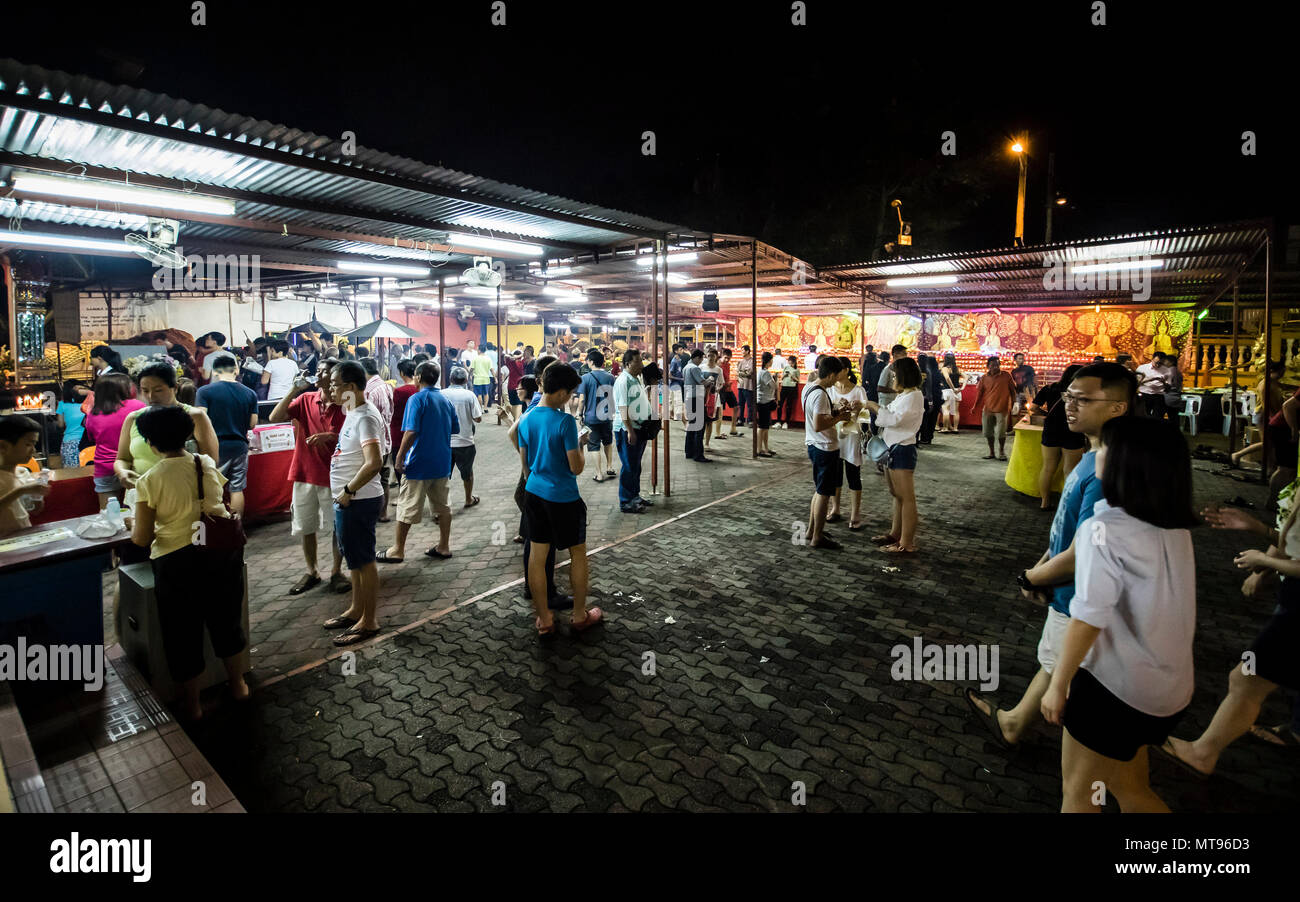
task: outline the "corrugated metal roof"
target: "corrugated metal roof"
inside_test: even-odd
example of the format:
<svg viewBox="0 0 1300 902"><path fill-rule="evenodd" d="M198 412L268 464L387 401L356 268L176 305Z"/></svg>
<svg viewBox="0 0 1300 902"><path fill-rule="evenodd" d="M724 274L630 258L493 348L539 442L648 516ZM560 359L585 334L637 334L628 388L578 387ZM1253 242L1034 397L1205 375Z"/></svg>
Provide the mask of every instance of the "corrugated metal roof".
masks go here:
<svg viewBox="0 0 1300 902"><path fill-rule="evenodd" d="M473 223L462 230L487 234L484 223L491 223L491 234L540 236L556 242L603 248L646 233L702 234L673 224L496 181L359 146L354 155L345 155L340 140L137 89L6 60L0 60L0 150L34 159L89 166L297 200L306 200L354 210L355 218L319 216L313 220L325 228L373 228L387 213L430 223L421 238L441 224ZM301 211L267 209L240 202L238 215L298 221Z"/></svg>

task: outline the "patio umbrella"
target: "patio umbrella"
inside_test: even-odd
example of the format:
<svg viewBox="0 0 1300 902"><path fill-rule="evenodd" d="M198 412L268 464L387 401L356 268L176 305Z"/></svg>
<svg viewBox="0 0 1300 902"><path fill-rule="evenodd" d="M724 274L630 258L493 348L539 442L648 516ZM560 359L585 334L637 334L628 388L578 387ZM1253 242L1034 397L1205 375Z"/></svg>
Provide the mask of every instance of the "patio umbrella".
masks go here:
<svg viewBox="0 0 1300 902"><path fill-rule="evenodd" d="M292 327L289 331L292 333L298 333L305 334L309 331L319 334L324 333L334 334L337 330L335 328L321 322L313 316L312 320L306 323Z"/></svg>
<svg viewBox="0 0 1300 902"><path fill-rule="evenodd" d="M372 338L394 338L409 339L420 337L421 333L415 330L399 324L384 317L342 334L353 344L370 340Z"/></svg>

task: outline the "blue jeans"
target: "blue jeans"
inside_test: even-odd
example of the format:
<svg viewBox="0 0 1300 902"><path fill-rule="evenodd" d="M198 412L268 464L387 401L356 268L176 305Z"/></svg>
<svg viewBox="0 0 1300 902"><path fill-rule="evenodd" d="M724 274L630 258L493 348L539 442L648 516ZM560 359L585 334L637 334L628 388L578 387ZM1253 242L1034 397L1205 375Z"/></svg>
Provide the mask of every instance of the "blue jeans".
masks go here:
<svg viewBox="0 0 1300 902"><path fill-rule="evenodd" d="M755 393L753 389L738 389L739 403L737 418L743 423L750 423L756 419L755 406Z"/></svg>
<svg viewBox="0 0 1300 902"><path fill-rule="evenodd" d="M615 442L622 466L619 478L618 497L621 505L625 506L639 496L639 484L641 472L642 458L646 447L646 442L628 443L626 430L615 430Z"/></svg>

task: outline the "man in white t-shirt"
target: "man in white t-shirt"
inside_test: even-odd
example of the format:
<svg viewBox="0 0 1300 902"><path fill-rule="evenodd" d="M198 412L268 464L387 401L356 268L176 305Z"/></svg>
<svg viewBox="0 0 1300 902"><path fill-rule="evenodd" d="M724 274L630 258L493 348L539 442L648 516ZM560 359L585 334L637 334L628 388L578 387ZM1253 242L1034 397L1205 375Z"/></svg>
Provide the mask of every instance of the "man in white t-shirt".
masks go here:
<svg viewBox="0 0 1300 902"><path fill-rule="evenodd" d="M804 359L804 369L812 373L817 370L819 356L816 345L810 345L809 350Z"/></svg>
<svg viewBox="0 0 1300 902"><path fill-rule="evenodd" d="M1165 355L1161 352L1155 352L1149 362L1138 367L1136 371L1139 379L1138 393L1140 400L1147 415L1158 419L1164 417L1167 409L1164 397L1167 387L1168 372L1164 364Z"/></svg>
<svg viewBox="0 0 1300 902"><path fill-rule="evenodd" d="M377 620L378 576L375 548L376 529L384 494L380 481L382 461L381 446L385 431L379 412L365 400L366 373L359 363L348 361L336 366L331 373L331 387L335 401L347 411L330 464L330 485L334 498L336 539L351 572L352 592L350 606L344 613L325 622L326 630L344 630L334 640L335 646L348 646L369 638L380 632Z"/></svg>
<svg viewBox="0 0 1300 902"><path fill-rule="evenodd" d="M847 406L835 407L828 390L836 380L843 365L835 355L826 354L819 361L815 379L810 377L802 397L805 427L805 442L813 468L814 487L807 530L807 544L814 548L836 550L843 547L823 533L829 504L841 484L842 470L839 448L838 424L852 420L852 412Z"/></svg>
<svg viewBox="0 0 1300 902"><path fill-rule="evenodd" d="M288 342L282 339L271 342L268 346L269 359L261 377L261 383L268 386L266 401L277 401L289 394L299 370L297 364L288 357L290 348Z"/></svg>
<svg viewBox="0 0 1300 902"><path fill-rule="evenodd" d="M472 372L473 362L478 355L476 349L476 343L472 340L467 340L465 349L459 355L455 364L464 367L468 372Z"/></svg>
<svg viewBox="0 0 1300 902"><path fill-rule="evenodd" d="M473 494L473 464L476 456L475 425L482 422L483 410L478 397L468 387L468 372L462 367L456 366L450 373L450 387L442 392L443 396L453 406L459 421L459 432L452 434L450 441L453 466L459 471L464 487L466 509L475 505L481 500Z"/></svg>

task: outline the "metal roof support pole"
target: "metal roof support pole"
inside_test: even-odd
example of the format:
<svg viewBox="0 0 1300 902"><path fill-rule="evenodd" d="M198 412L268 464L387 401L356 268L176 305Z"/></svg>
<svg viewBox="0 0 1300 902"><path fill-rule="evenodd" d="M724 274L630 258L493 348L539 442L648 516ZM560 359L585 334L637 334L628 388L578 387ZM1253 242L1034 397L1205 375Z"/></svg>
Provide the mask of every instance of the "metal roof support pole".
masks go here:
<svg viewBox="0 0 1300 902"><path fill-rule="evenodd" d="M496 326L496 354L498 363L493 365L492 382L496 387L495 398L498 408L498 425L500 422L500 412L502 404L502 400L500 388L499 367L502 357L501 328L501 311L500 300L501 288L497 285Z"/></svg>
<svg viewBox="0 0 1300 902"><path fill-rule="evenodd" d="M1193 335L1193 353L1194 375L1193 388L1199 388L1199 380L1201 369L1201 363L1203 355L1203 350L1201 346L1201 321L1199 316L1194 316L1193 326L1194 330Z"/></svg>
<svg viewBox="0 0 1300 902"><path fill-rule="evenodd" d="M1237 379L1240 367L1238 342L1239 320L1238 289L1237 283L1234 279L1233 287L1232 328L1232 356L1229 368L1230 388L1230 434L1229 453L1235 452L1239 446L1236 422L1237 412ZM1267 470L1267 452L1265 448L1261 460L1262 469ZM1267 435L1267 427L1262 431ZM1267 413L1264 421L1266 425Z"/></svg>
<svg viewBox="0 0 1300 902"><path fill-rule="evenodd" d="M445 283L440 280L438 286L438 309L439 329L438 360L442 363L439 367L439 388L444 387L443 374L445 370L446 355L444 302L445 292Z"/></svg>
<svg viewBox="0 0 1300 902"><path fill-rule="evenodd" d="M758 367L756 358L757 336L757 242L751 242L751 337L749 358L751 362L751 368L754 384L751 390L750 409L754 416L754 420L748 424L752 435L752 459L756 460L758 455L757 404L757 375Z"/></svg>
<svg viewBox="0 0 1300 902"><path fill-rule="evenodd" d="M664 316L664 344L663 377L666 384L667 376L667 357L669 350L669 303L668 280L667 243L666 238L657 242L657 257L662 256L662 293ZM669 437L669 423L671 416L663 420L664 450L664 497L671 497L671 451ZM654 284L659 285L659 268L657 264L652 268ZM671 402L668 408L671 412Z"/></svg>
<svg viewBox="0 0 1300 902"><path fill-rule="evenodd" d="M652 318L647 318L647 322L651 324L652 331L646 350L652 362L660 359L659 311L658 298L657 262L652 259L652 291L650 305L653 311ZM658 436L656 435L650 446L652 496L658 494ZM664 407L668 399L666 370L659 380L657 414L661 421L665 419Z"/></svg>
<svg viewBox="0 0 1300 902"><path fill-rule="evenodd" d="M1265 244L1265 286L1264 301L1265 337L1263 392L1264 414L1261 420L1262 426L1262 439L1261 460L1265 463L1261 467L1261 481L1267 483L1269 479L1268 466L1270 447L1268 421L1273 412L1267 409L1267 400L1270 388L1270 379L1268 365L1273 358L1272 330L1271 283L1272 257L1272 238L1271 230ZM1279 465L1289 468L1294 465L1294 461L1278 461Z"/></svg>

